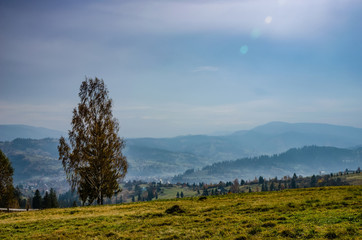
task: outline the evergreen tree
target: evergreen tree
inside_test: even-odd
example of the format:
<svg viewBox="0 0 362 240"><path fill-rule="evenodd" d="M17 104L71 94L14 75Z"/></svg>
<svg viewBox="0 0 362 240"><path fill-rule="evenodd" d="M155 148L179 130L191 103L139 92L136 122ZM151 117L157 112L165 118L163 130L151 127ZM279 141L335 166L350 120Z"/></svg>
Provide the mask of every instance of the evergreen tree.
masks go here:
<svg viewBox="0 0 362 240"><path fill-rule="evenodd" d="M42 198L38 189L36 189L33 199L32 204L33 202L33 209L40 209L42 205Z"/></svg>
<svg viewBox="0 0 362 240"><path fill-rule="evenodd" d="M275 190L275 186L274 182L271 182L270 187L270 191L274 191Z"/></svg>
<svg viewBox="0 0 362 240"><path fill-rule="evenodd" d="M297 184L296 183L297 177L295 173L294 174L291 181L291 186L290 187L294 189L295 188L297 188Z"/></svg>
<svg viewBox="0 0 362 240"><path fill-rule="evenodd" d="M204 188L203 193L202 195L205 196L209 196L209 192L207 188Z"/></svg>
<svg viewBox="0 0 362 240"><path fill-rule="evenodd" d="M176 197L179 198L180 198L180 196L179 192L177 192Z"/></svg>
<svg viewBox="0 0 362 240"><path fill-rule="evenodd" d="M6 208L10 208L14 199L13 175L14 171L9 160L1 150L0 151L0 207Z"/></svg>
<svg viewBox="0 0 362 240"><path fill-rule="evenodd" d="M148 195L147 200L150 201L154 198L154 187L150 186L147 188Z"/></svg>
<svg viewBox="0 0 362 240"><path fill-rule="evenodd" d="M183 198L184 196L183 192L181 191L180 197Z"/></svg>
<svg viewBox="0 0 362 240"><path fill-rule="evenodd" d="M50 190L49 198L50 204L50 208L58 208L59 206L58 201L55 190L52 187Z"/></svg>
<svg viewBox="0 0 362 240"><path fill-rule="evenodd" d="M264 182L264 178L261 176L260 175L258 182L260 183L258 184L263 184Z"/></svg>
<svg viewBox="0 0 362 240"><path fill-rule="evenodd" d="M119 190L119 183L125 176L128 166L125 155L124 157L121 150L125 147L124 140L118 137L119 125L117 120L113 118L112 109L112 101L108 96L108 91L103 80L97 78L93 79L87 79L82 82L79 93L80 101L77 108L73 109L72 129L69 133L69 146L64 137L60 137L58 149L59 153L59 158L62 162L68 181L71 185L72 190L77 190L83 202L87 201L90 205L95 199L102 206L104 197L111 198L114 194L115 190Z"/></svg>
<svg viewBox="0 0 362 240"><path fill-rule="evenodd" d="M315 175L314 174L311 178L310 186L312 187L316 187L317 181L317 179Z"/></svg>
<svg viewBox="0 0 362 240"><path fill-rule="evenodd" d="M45 195L42 202L42 207L43 209L50 208L51 206L51 202L50 197L48 191L46 191Z"/></svg>

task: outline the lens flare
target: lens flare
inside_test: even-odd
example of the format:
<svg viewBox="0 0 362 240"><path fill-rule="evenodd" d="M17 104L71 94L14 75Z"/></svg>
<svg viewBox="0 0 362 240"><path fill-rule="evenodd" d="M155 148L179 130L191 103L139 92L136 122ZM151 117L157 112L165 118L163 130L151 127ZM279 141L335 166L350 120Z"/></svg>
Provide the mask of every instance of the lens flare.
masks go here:
<svg viewBox="0 0 362 240"><path fill-rule="evenodd" d="M258 28L254 28L251 32L251 37L255 39L260 37L261 36L261 32Z"/></svg>
<svg viewBox="0 0 362 240"><path fill-rule="evenodd" d="M272 17L271 16L267 16L265 19L265 23L268 24L270 24L272 21Z"/></svg>
<svg viewBox="0 0 362 240"><path fill-rule="evenodd" d="M243 45L240 49L240 53L244 55L248 52L248 46L247 45Z"/></svg>

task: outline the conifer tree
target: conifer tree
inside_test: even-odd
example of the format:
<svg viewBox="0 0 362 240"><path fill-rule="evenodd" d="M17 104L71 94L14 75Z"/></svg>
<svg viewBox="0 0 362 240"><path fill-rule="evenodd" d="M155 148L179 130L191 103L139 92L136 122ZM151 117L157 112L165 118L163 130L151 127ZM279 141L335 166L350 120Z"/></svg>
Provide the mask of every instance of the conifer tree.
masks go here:
<svg viewBox="0 0 362 240"><path fill-rule="evenodd" d="M261 175L258 180L259 184L263 184L264 183L264 179Z"/></svg>
<svg viewBox="0 0 362 240"><path fill-rule="evenodd" d="M14 195L13 176L14 170L11 165L11 163L4 153L0 150L0 207L8 208L9 209L11 204L14 200Z"/></svg>
<svg viewBox="0 0 362 240"><path fill-rule="evenodd" d="M274 191L275 190L275 186L274 182L271 182L270 187L270 191Z"/></svg>
<svg viewBox="0 0 362 240"><path fill-rule="evenodd" d="M310 186L313 187L315 187L317 183L317 179L315 175L314 174L311 178Z"/></svg>
<svg viewBox="0 0 362 240"><path fill-rule="evenodd" d="M40 209L42 205L42 198L38 189L36 189L33 199L32 204L33 204L32 208L33 206L33 209Z"/></svg>
<svg viewBox="0 0 362 240"><path fill-rule="evenodd" d="M291 181L291 186L290 187L294 189L295 188L297 188L297 184L296 183L297 177L295 173L294 174Z"/></svg>
<svg viewBox="0 0 362 240"><path fill-rule="evenodd" d="M50 208L58 208L59 206L58 201L55 190L52 187L49 194Z"/></svg>
<svg viewBox="0 0 362 240"><path fill-rule="evenodd" d="M43 209L50 208L51 206L50 197L48 191L46 191L44 197L42 201L42 207Z"/></svg>
<svg viewBox="0 0 362 240"><path fill-rule="evenodd" d="M82 201L91 204L95 199L98 204L103 204L104 197L111 198L119 188L119 183L125 176L128 166L126 158L121 152L125 146L124 140L118 137L119 125L117 120L113 118L112 109L112 101L108 96L108 91L103 80L96 78L94 79L87 79L82 82L79 93L80 101L77 107L73 109L72 128L69 132L69 146L64 137L60 138L58 149L59 153L59 158L62 162L68 181L71 185L72 191L77 190Z"/></svg>

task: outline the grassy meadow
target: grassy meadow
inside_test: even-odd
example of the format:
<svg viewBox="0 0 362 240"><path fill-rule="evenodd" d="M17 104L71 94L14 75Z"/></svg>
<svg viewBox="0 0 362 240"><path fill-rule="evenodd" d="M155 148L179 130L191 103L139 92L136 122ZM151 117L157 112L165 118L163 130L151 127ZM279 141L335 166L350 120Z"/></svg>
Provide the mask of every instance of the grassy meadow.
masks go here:
<svg viewBox="0 0 362 240"><path fill-rule="evenodd" d="M344 186L288 190L273 192L261 192L223 195L219 196L186 198L182 199L163 200L115 205L79 207L62 209L53 209L15 213L0 213L0 239L146 239L290 239L294 238L307 239L359 239L362 234L362 186Z"/></svg>

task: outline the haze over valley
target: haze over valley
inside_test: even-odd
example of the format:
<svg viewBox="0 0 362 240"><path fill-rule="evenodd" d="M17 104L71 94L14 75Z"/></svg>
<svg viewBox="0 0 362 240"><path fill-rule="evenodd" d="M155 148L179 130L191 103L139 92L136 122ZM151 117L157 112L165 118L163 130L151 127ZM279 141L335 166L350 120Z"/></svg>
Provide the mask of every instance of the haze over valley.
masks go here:
<svg viewBox="0 0 362 240"><path fill-rule="evenodd" d="M0 239L302 239L359 239L362 234L361 222L362 196L362 30L362 0L122 0L98 1L0 0Z"/></svg>
<svg viewBox="0 0 362 240"><path fill-rule="evenodd" d="M357 169L361 164L361 157L362 129L350 127L324 124L270 122L252 129L221 136L192 135L169 138L138 138L126 139L126 148L124 152L129 162L129 168L126 180L134 180L157 181L161 180L173 182L209 182L230 181L236 178L253 179L258 176L271 177L291 176L295 173L305 176L316 174L342 171L346 169ZM59 157L57 147L59 143L57 138L36 139L39 135L35 133L38 128L27 126L27 129L34 131L34 135L29 136L27 132L22 133L23 125L13 132L12 141L0 141L0 149L10 158L15 169L14 182L18 184L30 183L67 189L64 172ZM7 132L8 128L14 130L17 126L0 126L1 130ZM49 130L49 134L53 134L53 130ZM4 134L0 130L0 136ZM218 170L212 170L215 166Z"/></svg>

